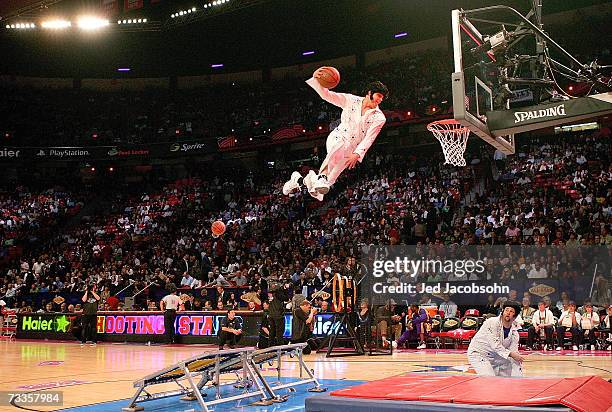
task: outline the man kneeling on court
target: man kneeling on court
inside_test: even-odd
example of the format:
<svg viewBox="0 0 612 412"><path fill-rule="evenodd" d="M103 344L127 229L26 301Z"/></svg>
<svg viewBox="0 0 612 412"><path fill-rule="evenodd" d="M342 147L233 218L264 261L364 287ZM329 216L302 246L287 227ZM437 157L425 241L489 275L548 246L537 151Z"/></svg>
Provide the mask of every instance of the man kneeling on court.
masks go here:
<svg viewBox="0 0 612 412"><path fill-rule="evenodd" d="M223 320L220 333L219 334L219 349L222 350L227 342L232 350L237 342L241 339L242 335L242 329L239 328L239 319L236 318L234 310L229 310L225 319Z"/></svg>
<svg viewBox="0 0 612 412"><path fill-rule="evenodd" d="M471 341L468 350L468 360L478 375L491 376L519 377L523 376L522 367L523 358L518 351L519 338L518 325L514 322L520 310L520 305L516 302L508 301L503 304L503 310L500 316L487 319Z"/></svg>

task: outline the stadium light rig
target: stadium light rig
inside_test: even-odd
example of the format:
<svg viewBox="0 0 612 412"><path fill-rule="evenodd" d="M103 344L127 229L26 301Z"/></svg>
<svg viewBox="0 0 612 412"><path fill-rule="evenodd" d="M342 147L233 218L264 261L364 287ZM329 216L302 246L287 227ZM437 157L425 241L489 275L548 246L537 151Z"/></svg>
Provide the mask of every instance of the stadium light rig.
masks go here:
<svg viewBox="0 0 612 412"><path fill-rule="evenodd" d="M145 24L149 21L145 18L140 18L138 19L129 19L117 20L117 24L119 25L124 24L124 25L133 24Z"/></svg>
<svg viewBox="0 0 612 412"><path fill-rule="evenodd" d="M58 30L70 28L73 24L69 21L65 20L46 20L41 23L41 27L44 29Z"/></svg>
<svg viewBox="0 0 612 412"><path fill-rule="evenodd" d="M205 3L203 7L205 8L205 9L214 7L219 6L224 4L229 3L230 0L215 0L215 1L207 3Z"/></svg>
<svg viewBox="0 0 612 412"><path fill-rule="evenodd" d="M8 24L4 27L7 29L17 29L21 30L26 29L32 29L36 28L36 24L34 23L16 23L14 24Z"/></svg>
<svg viewBox="0 0 612 412"><path fill-rule="evenodd" d="M109 21L105 19L100 18L91 16L83 16L78 18L77 26L81 29L87 31L91 31L100 29L109 25Z"/></svg>
<svg viewBox="0 0 612 412"><path fill-rule="evenodd" d="M184 16L189 15L196 12L197 11L196 7L192 7L192 8L186 10L182 10L178 12L171 14L171 18L175 18Z"/></svg>

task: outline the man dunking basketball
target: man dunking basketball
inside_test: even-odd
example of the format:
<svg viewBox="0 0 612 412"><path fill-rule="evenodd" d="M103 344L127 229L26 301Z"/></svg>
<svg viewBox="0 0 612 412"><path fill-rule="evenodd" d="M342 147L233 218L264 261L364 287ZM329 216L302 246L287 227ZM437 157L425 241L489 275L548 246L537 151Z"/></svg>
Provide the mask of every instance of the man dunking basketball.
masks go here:
<svg viewBox="0 0 612 412"><path fill-rule="evenodd" d="M326 142L327 155L320 168L318 174L311 170L302 181L306 186L310 195L321 201L342 172L347 168L352 169L358 162L362 162L366 153L378 135L386 120L384 115L378 106L389 93L387 87L379 81L372 82L365 88L365 97L342 93L335 93L320 85L318 79L322 76L323 68L315 70L312 78L306 81L324 100L341 108L342 109L341 122L329 135ZM298 171L292 173L290 180L283 185L283 194L287 195L298 190L300 186L299 181L302 177Z"/></svg>

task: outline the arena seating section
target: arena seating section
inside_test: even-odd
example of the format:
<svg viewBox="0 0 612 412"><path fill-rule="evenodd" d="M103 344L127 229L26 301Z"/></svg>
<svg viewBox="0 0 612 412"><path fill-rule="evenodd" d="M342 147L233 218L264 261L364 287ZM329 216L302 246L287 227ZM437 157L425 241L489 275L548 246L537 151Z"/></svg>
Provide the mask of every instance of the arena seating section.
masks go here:
<svg viewBox="0 0 612 412"><path fill-rule="evenodd" d="M187 291L220 283L248 290L273 278L299 285L321 285L327 267L340 264L361 245L375 243L478 244L611 245L610 222L610 129L606 127L595 132L522 138L515 156L505 158L483 144L472 144L467 151L467 168L444 167L441 151L415 147L413 152L389 154L376 145L359 168L344 175L322 204L305 194L283 197L280 190L290 171L200 170L191 177L174 181L120 186L96 194L82 188L24 187L0 192L0 294L10 306L25 311L43 310L47 302L31 298L36 293L67 293L81 291L86 281L95 280L102 286L104 299L134 281L134 291L156 281L137 304L143 309L155 309L154 291L173 283ZM169 140L189 136L215 137L230 134L261 135L296 124L328 126L339 113L308 90L301 80L288 80L281 87L288 93L278 93L279 85L229 85L203 90L112 93L39 91L29 90L0 94L0 112L9 133L6 144L82 145ZM389 83L393 94L384 107L404 121L408 109L425 119L433 103L449 111L445 60L431 52L419 56L368 68L366 74L357 70L342 72L348 91L359 92L364 78L377 77ZM596 279L596 304L603 306L610 304L608 280L603 277ZM219 218L229 226L223 242L215 242L210 235L210 223ZM196 310L207 306L204 298L186 303ZM190 278L183 279L184 258L189 261ZM557 275L568 280L577 274L567 271ZM500 280L513 278L519 274L505 271ZM300 170L305 173L315 163L305 161ZM240 296L235 295L235 305L241 305ZM94 204L85 214L80 210ZM61 309L53 302L51 311Z"/></svg>

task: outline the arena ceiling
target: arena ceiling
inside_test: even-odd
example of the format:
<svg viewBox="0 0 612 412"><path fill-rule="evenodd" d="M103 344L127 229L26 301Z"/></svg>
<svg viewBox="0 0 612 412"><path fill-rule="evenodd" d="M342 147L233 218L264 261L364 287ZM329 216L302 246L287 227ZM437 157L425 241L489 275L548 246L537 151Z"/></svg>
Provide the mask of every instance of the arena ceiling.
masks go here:
<svg viewBox="0 0 612 412"><path fill-rule="evenodd" d="M342 56L448 35L450 26L450 10L505 3L525 12L530 8L530 0L499 1L477 0L267 0L253 0L253 5L181 25L168 25L170 13L203 2L162 0L155 4L145 0L143 9L122 17L145 17L160 23L161 31L121 32L111 28L98 33L83 34L74 30L54 33L38 31L18 32L3 29L6 22L21 19L36 20L52 14L75 15L81 11L95 10L101 0L65 0L61 1L1 0L0 15L11 18L1 20L0 51L0 73L70 77L113 77L118 67L131 67L130 76L152 76L189 75L215 72L210 65L222 63L224 67L216 71L237 71L287 65ZM544 0L544 15L610 1L582 0L562 1ZM17 11L32 4L36 5L19 17L14 17ZM316 50L314 55L302 56L302 51ZM407 36L396 39L393 34L407 32ZM246 3L250 0L235 0Z"/></svg>

